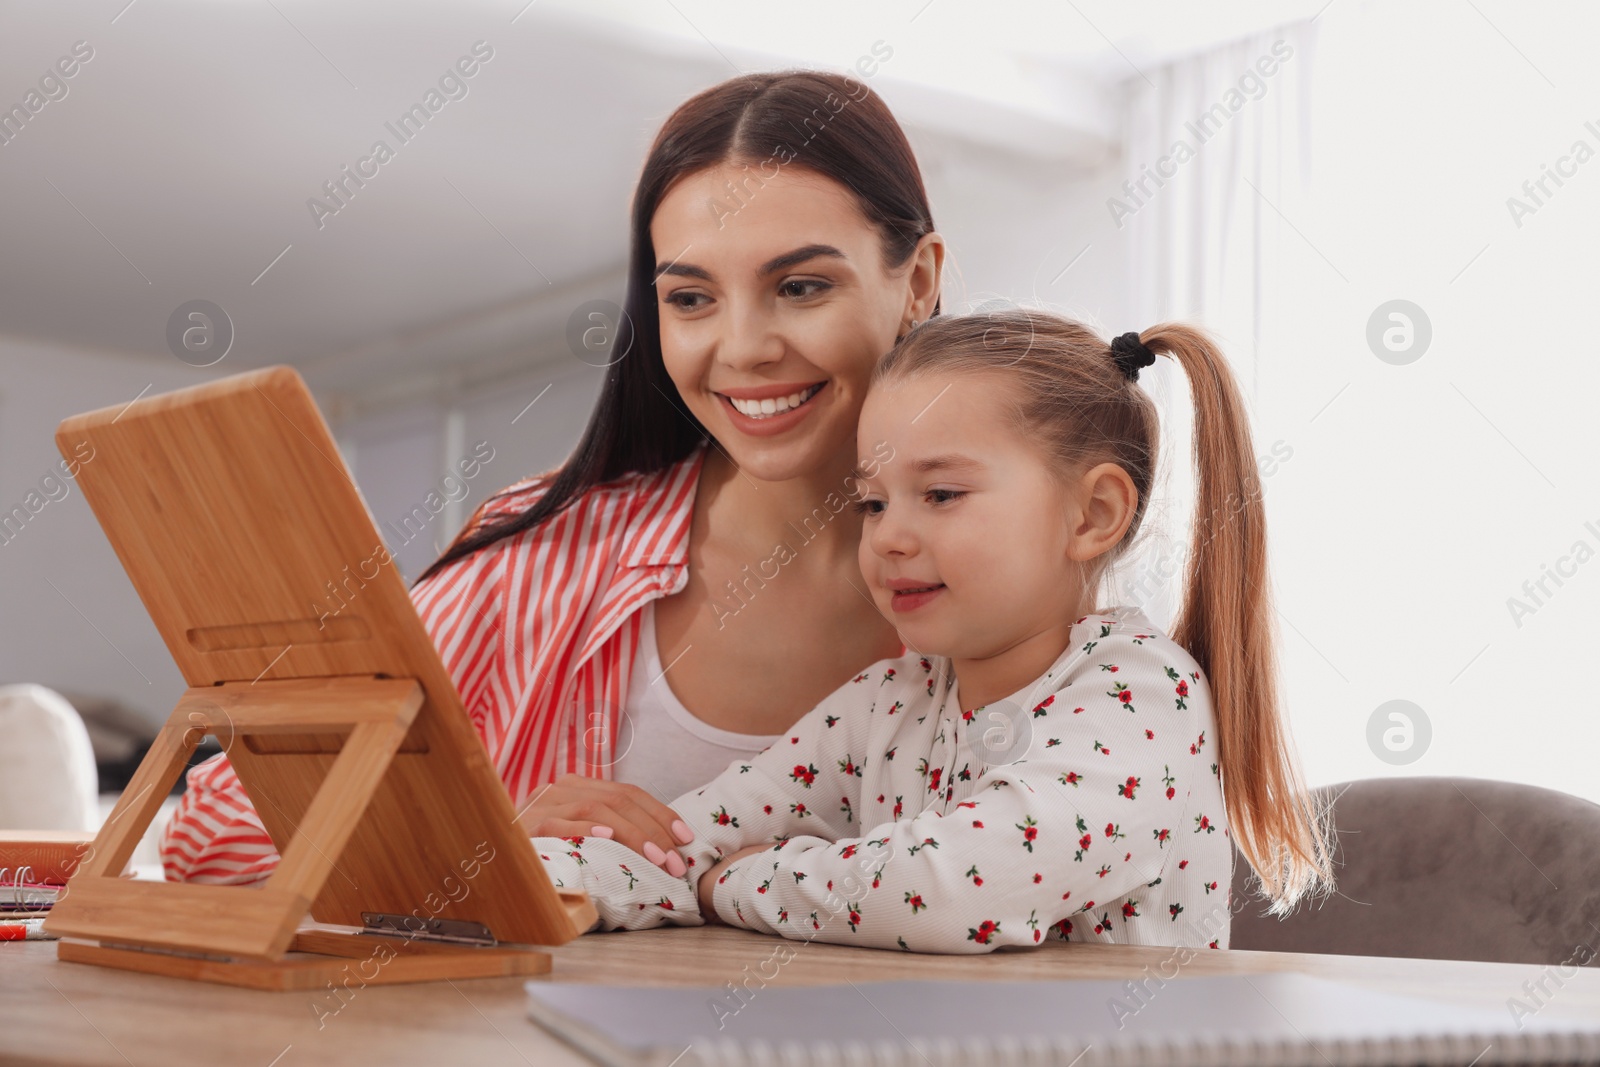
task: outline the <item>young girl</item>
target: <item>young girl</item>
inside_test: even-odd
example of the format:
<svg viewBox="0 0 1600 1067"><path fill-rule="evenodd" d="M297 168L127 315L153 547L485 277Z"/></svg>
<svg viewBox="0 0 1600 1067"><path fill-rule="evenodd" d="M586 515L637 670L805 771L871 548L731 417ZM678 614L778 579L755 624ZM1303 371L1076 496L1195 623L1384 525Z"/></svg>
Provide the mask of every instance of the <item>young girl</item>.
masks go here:
<svg viewBox="0 0 1600 1067"><path fill-rule="evenodd" d="M671 804L695 832L681 879L606 837L533 838L554 881L592 894L604 930L719 921L781 936L914 951L964 953L1059 939L1220 948L1228 944L1233 841L1238 843L1279 911L1330 882L1326 832L1301 783L1276 700L1261 491L1242 402L1224 358L1199 330L1174 324L1104 342L1082 325L1037 311L933 319L912 331L877 365L859 422L858 455L876 457L854 493L865 520L858 558L869 592L909 649L850 678L775 743ZM1134 539L1149 500L1157 456L1157 411L1136 377L1160 352L1178 361L1192 385L1198 496L1183 605L1169 638L1134 609L1093 607L1107 569ZM762 699L760 679L739 679L754 701Z"/></svg>

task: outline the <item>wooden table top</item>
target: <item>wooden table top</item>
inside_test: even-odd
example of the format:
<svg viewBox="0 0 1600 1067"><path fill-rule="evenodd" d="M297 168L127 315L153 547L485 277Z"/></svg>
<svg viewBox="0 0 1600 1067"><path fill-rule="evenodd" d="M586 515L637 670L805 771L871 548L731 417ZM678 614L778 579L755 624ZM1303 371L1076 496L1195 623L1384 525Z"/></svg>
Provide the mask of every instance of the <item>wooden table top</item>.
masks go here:
<svg viewBox="0 0 1600 1067"><path fill-rule="evenodd" d="M54 941L0 943L0 1062L133 1066L197 1063L235 1067L299 1067L306 1064L445 1063L563 1067L591 1062L525 1018L523 979L486 979L353 989L342 1002L331 993L266 993L57 961ZM588 934L554 950L554 972L538 979L623 985L702 985L725 991L728 982L758 988L764 974L785 985L923 978L981 980L1172 977L1293 971L1395 992L1508 1011L1508 998L1526 996L1523 983L1543 980L1549 995L1540 1017L1580 1020L1600 1019L1600 968L1578 968L1576 975L1538 966L1324 955L1204 950L1182 965L1178 949L1048 942L1034 949L1003 949L981 956L939 956L790 941L721 926Z"/></svg>

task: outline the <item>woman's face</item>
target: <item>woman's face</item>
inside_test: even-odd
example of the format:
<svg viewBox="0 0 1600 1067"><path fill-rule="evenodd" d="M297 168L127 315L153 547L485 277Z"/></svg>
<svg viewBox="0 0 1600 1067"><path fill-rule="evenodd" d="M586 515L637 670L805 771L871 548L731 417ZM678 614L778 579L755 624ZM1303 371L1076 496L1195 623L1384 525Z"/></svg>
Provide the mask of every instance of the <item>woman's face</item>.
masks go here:
<svg viewBox="0 0 1600 1067"><path fill-rule="evenodd" d="M724 164L685 176L665 194L651 222L664 365L687 406L743 471L765 480L785 480L854 460L856 424L870 371L914 318L928 317L914 299L911 262L892 272L884 266L879 233L858 208L853 194L831 179L791 164L769 178L741 165Z"/></svg>

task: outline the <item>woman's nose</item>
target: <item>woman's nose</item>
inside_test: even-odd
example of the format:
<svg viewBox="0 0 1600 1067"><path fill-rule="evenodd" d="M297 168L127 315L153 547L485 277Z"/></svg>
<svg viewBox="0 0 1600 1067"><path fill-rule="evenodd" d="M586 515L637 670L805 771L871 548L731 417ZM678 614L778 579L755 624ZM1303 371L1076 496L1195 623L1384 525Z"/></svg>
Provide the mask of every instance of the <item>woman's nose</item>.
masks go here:
<svg viewBox="0 0 1600 1067"><path fill-rule="evenodd" d="M759 307L735 305L723 318L724 327L718 345L718 358L727 365L740 369L747 369L781 359L784 352L784 341L770 312Z"/></svg>

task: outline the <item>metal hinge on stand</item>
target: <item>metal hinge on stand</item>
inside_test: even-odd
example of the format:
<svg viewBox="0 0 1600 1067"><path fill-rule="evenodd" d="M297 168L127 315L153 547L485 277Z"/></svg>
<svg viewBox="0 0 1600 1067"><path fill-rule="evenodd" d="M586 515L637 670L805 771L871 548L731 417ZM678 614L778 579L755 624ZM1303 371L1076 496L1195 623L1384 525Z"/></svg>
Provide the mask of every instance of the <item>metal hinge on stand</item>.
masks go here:
<svg viewBox="0 0 1600 1067"><path fill-rule="evenodd" d="M433 918L425 919L412 915L363 912L364 934L376 934L386 936L402 936L424 941L485 946L494 946L498 942L486 925L471 921Z"/></svg>

